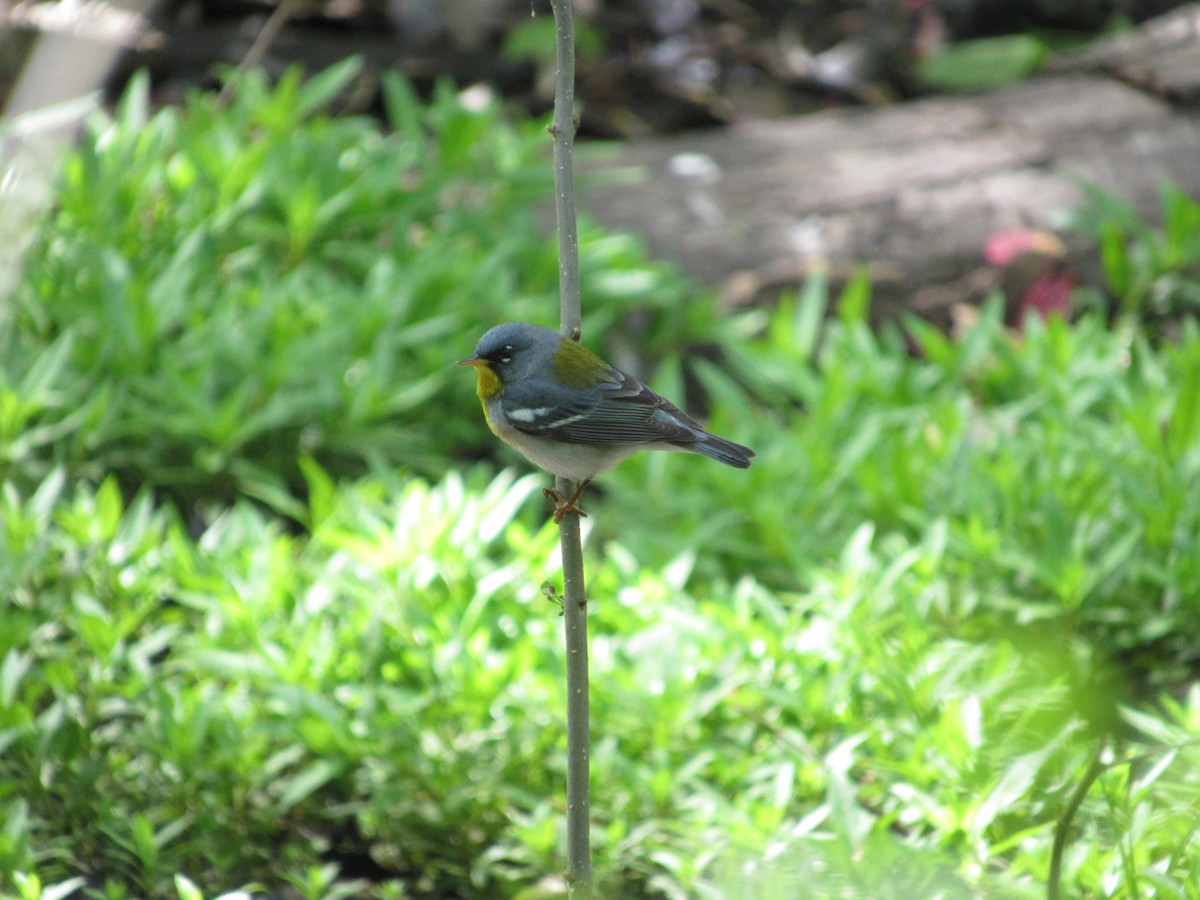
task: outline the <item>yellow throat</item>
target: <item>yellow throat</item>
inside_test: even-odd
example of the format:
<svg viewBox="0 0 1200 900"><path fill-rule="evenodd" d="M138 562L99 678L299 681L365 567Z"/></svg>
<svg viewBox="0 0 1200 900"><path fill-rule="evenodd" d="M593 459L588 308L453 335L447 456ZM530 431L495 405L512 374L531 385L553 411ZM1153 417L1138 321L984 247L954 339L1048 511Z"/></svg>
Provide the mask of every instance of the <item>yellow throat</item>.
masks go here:
<svg viewBox="0 0 1200 900"><path fill-rule="evenodd" d="M486 360L470 360L462 363L475 369L477 373L477 381L476 392L481 401L486 401L499 392L502 386L500 381L490 367Z"/></svg>

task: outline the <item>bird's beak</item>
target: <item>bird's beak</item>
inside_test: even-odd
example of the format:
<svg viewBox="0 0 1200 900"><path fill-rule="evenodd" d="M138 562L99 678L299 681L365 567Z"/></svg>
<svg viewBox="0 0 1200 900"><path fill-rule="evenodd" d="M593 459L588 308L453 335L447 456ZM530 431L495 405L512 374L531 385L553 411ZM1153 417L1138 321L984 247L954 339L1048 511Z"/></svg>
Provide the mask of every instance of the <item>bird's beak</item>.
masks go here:
<svg viewBox="0 0 1200 900"><path fill-rule="evenodd" d="M458 365L470 366L476 370L477 376L477 393L480 398L485 401L492 397L501 390L502 384L488 360L477 355L457 361Z"/></svg>

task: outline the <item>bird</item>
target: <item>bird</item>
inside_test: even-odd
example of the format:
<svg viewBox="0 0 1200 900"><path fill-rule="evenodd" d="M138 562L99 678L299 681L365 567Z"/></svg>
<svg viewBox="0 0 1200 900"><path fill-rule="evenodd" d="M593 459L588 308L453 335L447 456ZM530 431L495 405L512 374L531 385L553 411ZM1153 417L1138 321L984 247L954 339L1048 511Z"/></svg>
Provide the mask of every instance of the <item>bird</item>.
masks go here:
<svg viewBox="0 0 1200 900"><path fill-rule="evenodd" d="M736 468L748 468L755 451L710 433L673 404L630 375L614 368L586 347L552 329L518 321L494 326L477 341L473 355L457 362L477 371L477 391L489 429L540 468L579 485L568 500L551 488L543 492L556 503L553 519L557 525L567 514L586 515L576 504L591 480L638 451L657 450L700 454Z"/></svg>

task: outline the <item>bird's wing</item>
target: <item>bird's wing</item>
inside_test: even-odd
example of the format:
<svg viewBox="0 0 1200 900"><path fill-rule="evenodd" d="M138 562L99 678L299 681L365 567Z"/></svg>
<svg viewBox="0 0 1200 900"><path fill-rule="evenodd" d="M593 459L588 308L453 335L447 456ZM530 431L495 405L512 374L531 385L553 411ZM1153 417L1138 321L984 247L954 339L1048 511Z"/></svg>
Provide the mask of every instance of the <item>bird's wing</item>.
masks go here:
<svg viewBox="0 0 1200 900"><path fill-rule="evenodd" d="M569 399L561 396L556 403L537 406L523 400L519 393L504 398L504 409L514 427L526 434L570 442L601 445L670 442L692 443L697 440L700 426L672 404L629 375L613 369L610 379L582 395L575 391Z"/></svg>

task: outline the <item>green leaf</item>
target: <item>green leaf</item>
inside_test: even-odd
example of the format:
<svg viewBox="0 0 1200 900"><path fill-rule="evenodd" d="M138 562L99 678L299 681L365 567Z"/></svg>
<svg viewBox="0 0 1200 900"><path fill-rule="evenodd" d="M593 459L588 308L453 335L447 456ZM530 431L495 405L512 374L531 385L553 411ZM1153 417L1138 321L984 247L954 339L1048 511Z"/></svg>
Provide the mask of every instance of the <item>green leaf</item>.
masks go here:
<svg viewBox="0 0 1200 900"><path fill-rule="evenodd" d="M1164 225L1164 250L1162 264L1165 268L1175 269L1187 266L1200 257L1200 203L1169 182L1160 188Z"/></svg>
<svg viewBox="0 0 1200 900"><path fill-rule="evenodd" d="M1174 403L1167 422L1166 445L1172 459L1176 461L1182 460L1186 454L1196 451L1200 444L1200 352L1194 351L1187 355L1182 362Z"/></svg>
<svg viewBox="0 0 1200 900"><path fill-rule="evenodd" d="M318 110L325 109L338 97L347 91L350 85L363 69L363 58L355 54L307 78L299 89L295 100L296 112L301 117L307 116Z"/></svg>
<svg viewBox="0 0 1200 900"><path fill-rule="evenodd" d="M501 50L502 55L509 59L518 60L530 59L544 66L554 65L556 50L556 24L552 15L541 15L519 23L507 31ZM581 18L575 18L574 23L574 41L577 58L582 59L599 54L603 49L604 44L602 35L593 25Z"/></svg>
<svg viewBox="0 0 1200 900"><path fill-rule="evenodd" d="M859 266L844 288L836 303L837 313L841 322L846 325L855 324L865 325L868 321L872 294L869 270L864 266Z"/></svg>
<svg viewBox="0 0 1200 900"><path fill-rule="evenodd" d="M331 760L315 760L296 775L287 778L285 782L286 786L280 797L278 805L281 811L286 811L307 798L323 786L341 774L341 765Z"/></svg>
<svg viewBox="0 0 1200 900"><path fill-rule="evenodd" d="M986 91L1023 81L1033 74L1045 63L1047 52L1043 42L1030 34L977 39L949 45L942 52L919 61L915 74L921 82L928 87L940 90L965 93Z"/></svg>
<svg viewBox="0 0 1200 900"><path fill-rule="evenodd" d="M424 114L419 99L410 82L393 69L387 69L382 76L382 94L388 122L393 131L409 142L421 146L429 137L422 125Z"/></svg>
<svg viewBox="0 0 1200 900"><path fill-rule="evenodd" d="M1101 259L1107 281L1112 291L1120 298L1126 298L1131 291L1133 280L1133 266L1125 236L1115 223L1105 222L1102 227L1101 236Z"/></svg>
<svg viewBox="0 0 1200 900"><path fill-rule="evenodd" d="M204 900L203 892L189 879L185 875L179 874L174 874L174 886L179 900Z"/></svg>

